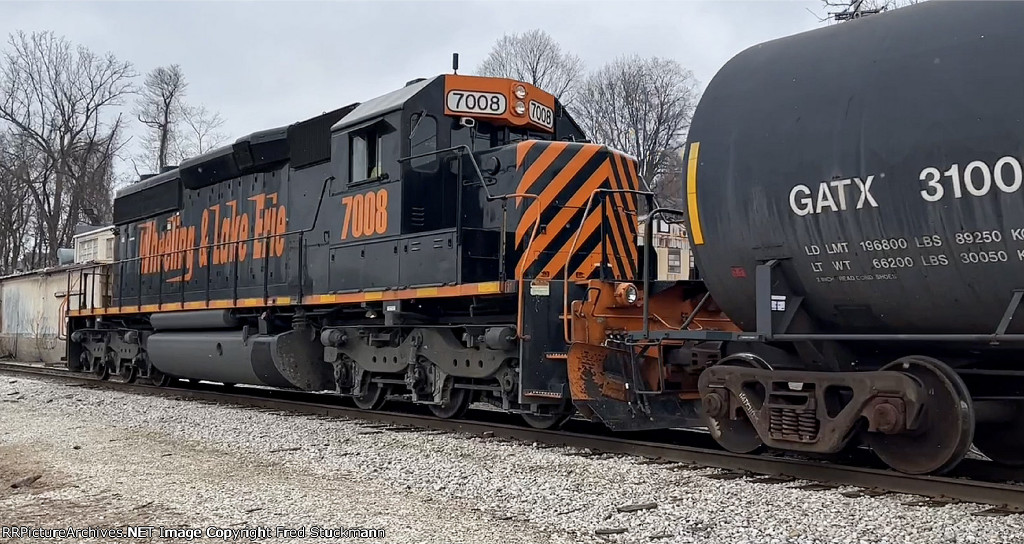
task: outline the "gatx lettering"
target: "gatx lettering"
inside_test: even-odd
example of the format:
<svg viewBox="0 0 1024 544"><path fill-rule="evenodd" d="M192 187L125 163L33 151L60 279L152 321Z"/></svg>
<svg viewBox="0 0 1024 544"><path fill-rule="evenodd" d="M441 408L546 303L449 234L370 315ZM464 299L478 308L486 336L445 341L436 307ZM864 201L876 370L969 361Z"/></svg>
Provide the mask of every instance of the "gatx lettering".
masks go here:
<svg viewBox="0 0 1024 544"><path fill-rule="evenodd" d="M168 278L167 282L191 281L196 267L200 268L244 261L250 258L254 260L283 256L285 247L284 234L287 230L287 211L285 205L279 205L277 192L249 197L242 205L248 209L241 212L237 199L211 206L203 210L199 227L182 224L180 214L168 218L162 230L155 219L139 225L139 256L141 260L141 273L145 275L180 271L179 275Z"/></svg>
<svg viewBox="0 0 1024 544"><path fill-rule="evenodd" d="M866 206L878 207L877 201L873 197L870 192L875 175L869 175L865 181L858 177L832 181L825 181L820 183L815 191L809 185L799 184L790 189L789 202L792 210L796 215L803 216L811 214L820 214L826 211L838 212L850 209L860 209Z"/></svg>

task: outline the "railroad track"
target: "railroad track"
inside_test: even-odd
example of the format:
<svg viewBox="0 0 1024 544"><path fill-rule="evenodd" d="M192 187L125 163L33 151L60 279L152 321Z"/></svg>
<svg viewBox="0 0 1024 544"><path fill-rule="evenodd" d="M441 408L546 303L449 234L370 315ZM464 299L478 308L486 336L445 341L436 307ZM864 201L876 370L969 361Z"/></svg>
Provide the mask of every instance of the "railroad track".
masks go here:
<svg viewBox="0 0 1024 544"><path fill-rule="evenodd" d="M975 503L988 506L974 513L980 515L1000 515L1024 513L1024 486L1003 482L1024 479L1024 472L996 469L990 462L964 461L962 469L949 476L921 476L904 474L885 469L843 465L794 458L736 454L719 449L602 435L585 425L576 425L584 432L540 430L512 423L505 413L476 411L480 421L445 419L419 413L384 411L368 411L324 402L325 395L247 387L225 388L201 383L177 386L158 387L142 383L125 383L112 380L101 380L59 368L0 361L0 373L27 375L67 383L84 384L138 394L155 395L304 414L360 420L402 428L417 428L469 434L474 436L578 448L595 452L641 457L652 463L717 468L725 471L710 477L725 479L750 478L758 482L783 484L797 480L808 480L816 483L797 486L809 490L830 490L844 485L860 488L843 494L850 496L875 496L891 493L902 493L922 497L912 504L927 506L941 506L957 502Z"/></svg>

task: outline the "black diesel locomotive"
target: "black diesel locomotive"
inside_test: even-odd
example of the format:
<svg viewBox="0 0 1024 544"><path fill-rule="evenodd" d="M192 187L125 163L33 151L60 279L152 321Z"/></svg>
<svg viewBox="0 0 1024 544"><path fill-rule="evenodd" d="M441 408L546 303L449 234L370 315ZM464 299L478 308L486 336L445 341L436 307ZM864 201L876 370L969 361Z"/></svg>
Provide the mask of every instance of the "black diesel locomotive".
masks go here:
<svg viewBox="0 0 1024 544"><path fill-rule="evenodd" d="M428 405L440 416L460 415L473 400L520 412L532 425L556 424L571 415L565 364L566 341L558 318L563 312L563 276L576 280L600 277L627 280L635 278L638 180L635 160L605 147L585 142L581 130L551 94L522 82L451 74L414 81L389 94L281 128L255 133L119 191L114 202L118 262L82 281L109 284L108 300L84 301L71 311L69 361L72 368L131 379L137 375L163 384L172 377L333 392L351 397L359 407L377 408L390 396ZM572 298L579 298L585 288L571 283Z"/></svg>
<svg viewBox="0 0 1024 544"><path fill-rule="evenodd" d="M711 81L695 112L686 147L685 218L701 281L661 282L650 280L651 228L637 245L638 221L682 213L655 208L629 156L585 141L581 130L551 95L518 81L450 75L415 81L396 92L283 128L254 134L123 190L114 202L119 260L81 281L108 285L105 300L82 298L69 315L69 365L77 370L164 382L173 377L333 392L375 409L389 398L427 404L440 417L457 417L475 400L521 414L534 426L555 426L575 412L618 430L704 426L728 450L746 452L765 447L826 454L865 444L894 469L915 473L945 472L961 461L972 444L998 463L1024 464L1024 391L1021 263L1024 259L1024 60L1024 4L1017 2L932 2L760 44L734 57Z"/></svg>

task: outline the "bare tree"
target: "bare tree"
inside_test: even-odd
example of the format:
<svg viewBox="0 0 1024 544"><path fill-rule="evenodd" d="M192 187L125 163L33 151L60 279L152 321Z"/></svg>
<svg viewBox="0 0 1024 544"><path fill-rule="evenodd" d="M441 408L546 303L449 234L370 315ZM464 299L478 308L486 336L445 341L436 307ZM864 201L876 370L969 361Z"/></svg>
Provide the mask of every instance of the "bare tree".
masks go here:
<svg viewBox="0 0 1024 544"><path fill-rule="evenodd" d="M188 85L181 67L176 65L155 68L148 74L135 111L139 120L148 130L142 141L142 152L134 159L155 171L160 171L171 165L178 164L185 159L204 153L223 142L226 136L216 131L225 123L219 113L209 111L205 106L189 104L186 99ZM141 174L136 161L136 173Z"/></svg>
<svg viewBox="0 0 1024 544"><path fill-rule="evenodd" d="M633 155L638 160L640 173L654 191L671 200L679 200L672 192L670 182L680 169L678 157L698 100L698 83L691 72L672 60L655 57L643 59L635 55L616 59L591 75L582 86L577 103L576 115L586 134L596 143L601 143Z"/></svg>
<svg viewBox="0 0 1024 544"><path fill-rule="evenodd" d="M829 11L827 16L818 18L823 22L832 19L839 21L844 21L856 19L865 16L920 3L923 0L822 0L824 7Z"/></svg>
<svg viewBox="0 0 1024 544"><path fill-rule="evenodd" d="M33 224L28 226L29 247L23 261L32 267L55 263L57 249L69 246L76 226L89 209L99 220L109 207L112 162L119 148L122 119L115 112L132 89L131 80L135 75L131 64L118 59L112 54L99 55L82 46L76 46L50 32L27 34L19 32L11 35L0 65L0 130L16 142L16 160L11 182L23 185L29 197L24 202L32 206Z"/></svg>
<svg viewBox="0 0 1024 544"><path fill-rule="evenodd" d="M184 106L182 113L182 135L179 140L175 155L179 162L187 158L197 156L207 152L225 142L226 136L217 130L224 125L224 120L219 113L209 111L205 106Z"/></svg>
<svg viewBox="0 0 1024 544"><path fill-rule="evenodd" d="M177 131L182 114L182 102L188 86L184 74L179 65L173 64L166 67L157 67L147 74L142 90L137 102L135 113L138 119L148 130L143 142L147 149L152 165L158 172L168 165L168 156L176 143Z"/></svg>
<svg viewBox="0 0 1024 544"><path fill-rule="evenodd" d="M552 37L542 30L535 29L521 35L517 33L507 34L497 40L486 58L477 69L477 73L484 76L512 78L532 84L543 90L552 94L566 107L573 102L577 88L584 77L584 66L582 60L576 55L563 51L561 47Z"/></svg>
<svg viewBox="0 0 1024 544"><path fill-rule="evenodd" d="M14 272L24 255L32 213L31 198L26 185L23 181L26 177L25 171L30 167L30 163L35 153L25 138L16 137L0 132L0 273L7 274Z"/></svg>

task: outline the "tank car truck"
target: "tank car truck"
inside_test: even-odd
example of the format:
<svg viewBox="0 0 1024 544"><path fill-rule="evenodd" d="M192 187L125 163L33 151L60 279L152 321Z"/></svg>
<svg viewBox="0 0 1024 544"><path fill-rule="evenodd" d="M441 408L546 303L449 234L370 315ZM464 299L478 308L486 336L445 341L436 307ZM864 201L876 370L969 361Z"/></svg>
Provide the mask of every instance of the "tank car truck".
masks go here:
<svg viewBox="0 0 1024 544"><path fill-rule="evenodd" d="M118 191L114 203L117 261L75 281L108 286L103 301L80 296L69 312L68 366L76 370L128 380L143 378L162 385L175 378L331 392L350 398L361 408L377 409L389 398L424 404L440 417L459 417L471 402L483 402L520 414L533 426L559 425L574 412L567 377L563 300L581 298L588 286L576 282L600 277L617 286L619 299L636 302L636 277L639 179L634 158L586 141L579 127L553 95L524 82L455 74L415 80L388 94L281 127L254 133Z"/></svg>
<svg viewBox="0 0 1024 544"><path fill-rule="evenodd" d="M697 376L676 389L679 395L700 400L702 414L713 437L729 451L751 452L763 447L827 455L865 444L892 468L909 473L942 473L960 463L972 444L995 462L1024 465L1024 321L1020 304L1024 291L1024 132L1024 2L928 2L756 45L733 57L710 82L695 111L686 146L685 198L688 233L706 292L672 300L663 292L643 290L649 305L618 318L614 343L573 342L568 359L574 398L619 399L644 414L648 400L668 392L666 376L686 368ZM699 307L713 302L742 332L708 331L663 319L694 303ZM598 324L609 299L592 297L573 303L574 336L612 333ZM620 381L618 368L634 368ZM608 290L592 280L591 292Z"/></svg>

